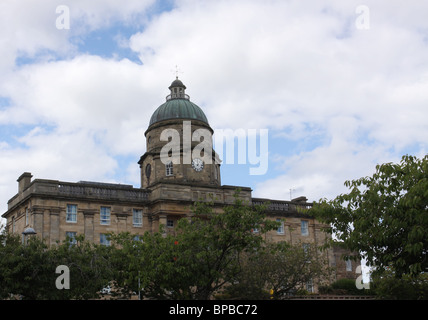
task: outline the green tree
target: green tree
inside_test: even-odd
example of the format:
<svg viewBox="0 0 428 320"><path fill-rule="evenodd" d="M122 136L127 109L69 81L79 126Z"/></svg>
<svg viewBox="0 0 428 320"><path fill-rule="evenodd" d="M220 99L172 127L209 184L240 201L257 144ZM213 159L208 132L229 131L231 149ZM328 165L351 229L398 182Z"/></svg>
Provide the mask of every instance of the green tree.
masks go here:
<svg viewBox="0 0 428 320"><path fill-rule="evenodd" d="M379 299L398 300L428 300L428 276L425 272L416 276L404 275L399 279L396 278L394 272L390 269L382 273L382 275L376 275L372 280L371 289Z"/></svg>
<svg viewBox="0 0 428 320"><path fill-rule="evenodd" d="M283 298L288 294L300 289L306 290L306 286L310 281L314 286L316 282L321 283L328 278L330 270L328 266L327 256L322 253L315 245L311 244L301 244L303 243L291 244L284 242L276 244L272 244L274 250L271 251L267 258L267 263L266 278L267 286L273 289L273 298L278 299Z"/></svg>
<svg viewBox="0 0 428 320"><path fill-rule="evenodd" d="M45 244L37 238L29 239L24 246L20 237L16 235L2 234L0 244L0 298L4 298L39 299L43 299L50 294L51 288L55 286L55 268L50 265L50 256Z"/></svg>
<svg viewBox="0 0 428 320"><path fill-rule="evenodd" d="M101 289L107 286L112 278L112 270L109 266L109 257L112 253L109 248L93 244L80 237L76 237L76 243L72 244L69 240L62 243L48 247L43 240L38 237L31 237L24 245L19 236L3 233L0 236L0 299L17 298L31 300L46 299L50 300L65 299L87 299L99 297ZM68 269L70 289L58 289L56 283L57 278L61 275L55 271L59 265L65 265Z"/></svg>
<svg viewBox="0 0 428 320"><path fill-rule="evenodd" d="M145 274L144 283L144 294L148 297L170 299L209 299L217 291L233 279L240 270L239 256L244 252L257 249L262 245L264 233L277 227L277 223L266 219L263 213L263 208L248 206L236 193L234 204L224 207L220 212L216 212L212 203L196 202L193 208L193 216L179 220L176 234L163 236L160 234L148 235L144 237L143 246L143 260L144 268L141 273ZM252 231L256 226L261 231L257 234Z"/></svg>
<svg viewBox="0 0 428 320"><path fill-rule="evenodd" d="M60 275L54 274L55 280L51 280L47 285L51 289L49 299L88 299L99 298L102 294L102 289L108 287L113 276L113 269L110 262L113 248L95 244L84 239L83 234L72 240L68 238L62 243L50 247L49 251L50 259L50 264L55 268L60 265L66 266L69 269L70 289L57 289L55 283L56 278Z"/></svg>
<svg viewBox="0 0 428 320"><path fill-rule="evenodd" d="M143 245L143 237L127 232L116 234L109 234L111 245L109 248L110 253L109 258L109 265L112 272L111 275L111 284L113 288L111 292L112 298L120 298L126 299L139 292L141 288L141 280L146 276L141 273L142 267L144 264L144 257L143 250L151 250L145 245ZM148 232L145 237L146 241L152 236Z"/></svg>
<svg viewBox="0 0 428 320"><path fill-rule="evenodd" d="M405 274L415 276L428 268L427 250L428 249L428 155L421 159L411 156L403 156L400 163L387 163L376 166L376 171L372 177L363 177L359 179L345 182L345 186L351 189L349 193L340 195L330 201L322 200L311 209L311 213L320 220L331 225L330 231L337 236L337 244L353 251L363 253L369 265L376 266L376 272L383 272L386 268L391 267L395 270L395 277L399 278Z"/></svg>
<svg viewBox="0 0 428 320"><path fill-rule="evenodd" d="M306 290L306 284L310 282L315 283L322 283L330 275L326 256L317 248L313 245L298 243L292 244L285 242L278 243L267 243L265 246L242 257L242 272L238 274L236 278L226 290L226 294L233 298L248 299L264 299L268 297L275 299L281 299L300 290Z"/></svg>
<svg viewBox="0 0 428 320"><path fill-rule="evenodd" d="M143 238L143 242L139 245L141 248L137 263L141 263L139 272L141 285L141 293L145 298L154 299L191 299L186 294L186 286L189 281L189 272L184 266L180 266L175 263L178 255L175 248L177 241L173 236L164 234L162 226L160 232L152 233L146 233Z"/></svg>

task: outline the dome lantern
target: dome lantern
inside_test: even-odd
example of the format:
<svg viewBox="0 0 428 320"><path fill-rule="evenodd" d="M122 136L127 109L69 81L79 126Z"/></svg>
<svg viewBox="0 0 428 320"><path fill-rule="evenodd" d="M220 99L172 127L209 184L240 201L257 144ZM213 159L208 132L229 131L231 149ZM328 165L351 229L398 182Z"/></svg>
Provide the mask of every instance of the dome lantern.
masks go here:
<svg viewBox="0 0 428 320"><path fill-rule="evenodd" d="M186 87L182 82L182 81L178 79L178 77L175 78L177 79L173 81L169 87L171 93L166 98L167 101L173 99L184 99L189 100L190 98L185 92Z"/></svg>
<svg viewBox="0 0 428 320"><path fill-rule="evenodd" d="M166 120L176 119L185 120L197 120L203 122L209 126L207 118L201 108L192 102L190 101L190 97L185 92L186 86L177 77L171 84L168 88L171 92L166 98L166 102L159 106L152 115L149 124L149 128L153 125Z"/></svg>

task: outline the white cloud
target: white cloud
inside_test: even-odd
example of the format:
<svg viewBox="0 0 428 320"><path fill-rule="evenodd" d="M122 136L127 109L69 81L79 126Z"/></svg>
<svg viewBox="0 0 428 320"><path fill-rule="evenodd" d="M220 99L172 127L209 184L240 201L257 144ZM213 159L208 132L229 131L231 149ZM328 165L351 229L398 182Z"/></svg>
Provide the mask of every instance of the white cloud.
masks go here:
<svg viewBox="0 0 428 320"><path fill-rule="evenodd" d="M141 25L147 22L141 15L154 4L154 0L128 0L119 2L112 0L93 0L89 1L83 0L66 0L62 1L52 0L45 0L41 3L37 1L27 0L16 1L12 0L2 0L0 6L0 46L2 50L0 62L0 71L7 72L14 68L16 57L33 58L38 55L39 60L49 60L58 57L71 57L78 53L76 45L87 32L107 27L116 22L126 22ZM59 5L69 7L70 21L70 29L57 29L57 20L63 12L56 10Z"/></svg>
<svg viewBox="0 0 428 320"><path fill-rule="evenodd" d="M156 102L154 92L149 79L145 79L141 71L141 67L126 60L117 61L107 60L92 56L80 56L71 60L41 64L21 68L9 81L1 86L2 91L12 98L12 106L0 112L0 123L17 124L21 123L34 124L42 123L54 126L61 132L67 132L81 128L97 131L113 153L123 153L134 152L144 144L142 140L136 137L141 134L141 128L146 127Z"/></svg>
<svg viewBox="0 0 428 320"><path fill-rule="evenodd" d="M377 119L385 111L389 94L404 84L411 85L421 71L420 66L425 60L427 49L422 36L405 25L397 25L387 13L385 17L377 7L373 8L372 29L365 31L357 30L350 21L354 21L356 4L341 5L337 2L326 2L332 6L337 6L339 13L325 10L326 4L299 5L295 2L210 2L195 6L186 1L184 6L155 20L145 31L132 37L130 42L132 48L140 53L141 60L152 68L164 70L166 65L178 63L185 71L182 78L188 81L189 94L197 101L202 101L211 122L218 127L220 123L228 127L267 127L280 129L298 126L303 122L325 123L336 114L356 115L364 123L387 131L394 125L374 119L372 112L378 110ZM335 36L341 33L347 24L351 24L348 38L339 39ZM424 115L425 110L416 110L419 116Z"/></svg>
<svg viewBox="0 0 428 320"><path fill-rule="evenodd" d="M345 139L338 138L334 138L330 144L318 147L313 150L299 153L284 160L284 173L272 179L267 180L257 184L254 189L254 195L258 197L289 200L289 190L294 189L293 194L293 198L300 196L305 196L311 201L317 201L322 198L326 198L331 199L340 194L348 191L344 186L344 182L373 174L375 169L376 164L380 163L401 160L393 155L384 147L380 145L372 146L353 144Z"/></svg>

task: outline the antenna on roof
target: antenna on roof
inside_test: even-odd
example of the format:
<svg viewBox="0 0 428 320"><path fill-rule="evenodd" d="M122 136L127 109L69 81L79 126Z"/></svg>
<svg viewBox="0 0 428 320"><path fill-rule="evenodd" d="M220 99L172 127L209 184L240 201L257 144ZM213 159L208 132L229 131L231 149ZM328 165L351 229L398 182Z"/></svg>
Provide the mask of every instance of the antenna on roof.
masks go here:
<svg viewBox="0 0 428 320"><path fill-rule="evenodd" d="M177 65L176 64L175 68L176 69L171 71L174 72L176 76L176 79L178 79L178 74L181 73L182 75L183 72L179 69Z"/></svg>

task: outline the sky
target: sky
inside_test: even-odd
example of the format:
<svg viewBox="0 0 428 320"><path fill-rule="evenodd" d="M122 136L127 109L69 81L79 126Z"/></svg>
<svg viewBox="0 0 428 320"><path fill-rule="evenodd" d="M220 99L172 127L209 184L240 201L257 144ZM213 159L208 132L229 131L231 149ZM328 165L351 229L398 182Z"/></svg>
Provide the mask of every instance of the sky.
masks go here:
<svg viewBox="0 0 428 320"><path fill-rule="evenodd" d="M191 100L203 109L214 131L244 132L247 143L256 131L256 142L263 143L262 135L266 133L268 146L258 149L268 161L268 167L260 174L252 174L250 169L258 166L247 157L246 163L223 163L221 167L222 184L252 187L254 197L287 200L304 195L312 202L324 198L330 199L347 191L343 182L374 174L376 164L399 161L406 154L422 157L428 152L428 2L416 0L403 1L385 0L324 0L241 0L179 0L175 1L131 0L0 0L0 212L7 212L7 203L18 191L17 178L24 172L31 172L34 179L50 179L73 182L80 180L129 184L140 187L138 159L145 153L145 132L152 114L165 100L169 86L176 76L186 85Z"/></svg>

